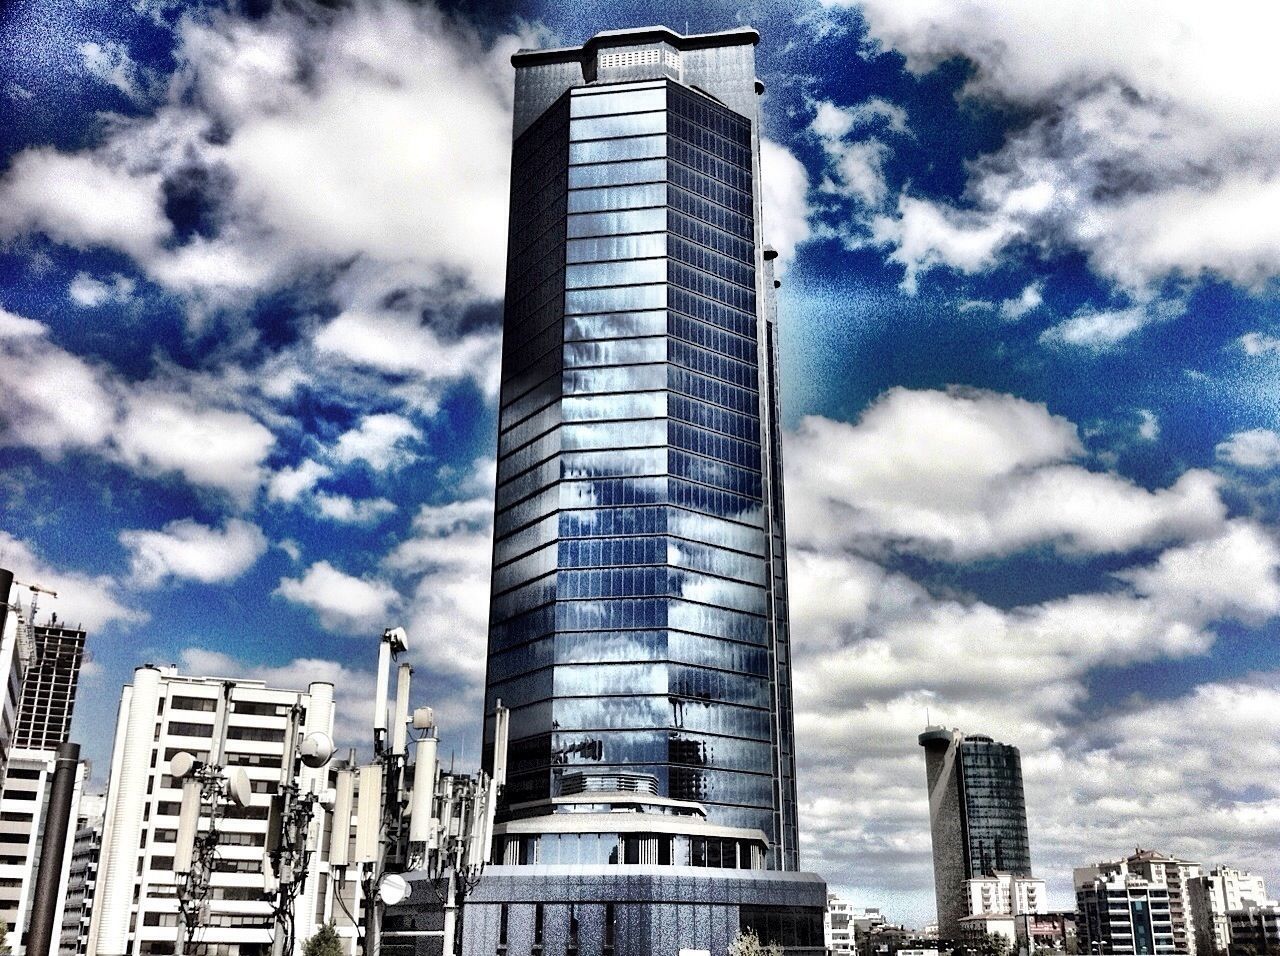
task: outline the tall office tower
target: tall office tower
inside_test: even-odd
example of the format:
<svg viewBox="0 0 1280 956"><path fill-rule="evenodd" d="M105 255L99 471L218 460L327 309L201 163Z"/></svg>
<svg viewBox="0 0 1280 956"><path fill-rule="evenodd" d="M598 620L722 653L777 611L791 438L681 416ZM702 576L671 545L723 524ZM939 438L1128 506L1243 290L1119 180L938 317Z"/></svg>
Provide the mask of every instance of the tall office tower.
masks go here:
<svg viewBox="0 0 1280 956"><path fill-rule="evenodd" d="M50 624L33 626L33 659L24 676L17 725L13 739L16 746L31 749L56 751L61 744L68 742L86 636L84 629L61 626L54 620Z"/></svg>
<svg viewBox="0 0 1280 956"><path fill-rule="evenodd" d="M772 252L763 242L759 164L760 117L752 29L688 36L655 27L598 34L581 47L516 53L516 92L486 713L486 765L490 767L497 701L512 709L508 780L496 830L504 881L486 879L485 904L468 909L468 952L492 952L499 935L576 939L583 956L608 946L616 955L724 946L724 936L759 919L762 931L820 948L825 891L817 877L795 877L798 860ZM500 901L526 899L507 867L594 867L602 882L585 909L584 889L557 888L544 908ZM673 893L656 882L671 866L688 875L681 906L696 900L720 916L676 921L676 904L615 895ZM654 882L622 888L617 867L648 866ZM729 869L745 895L701 884ZM773 903L792 904L782 931ZM470 942L481 924L487 943Z"/></svg>
<svg viewBox="0 0 1280 956"><path fill-rule="evenodd" d="M302 732L333 734L333 686L315 681L304 691L272 689L260 681L179 675L175 668L137 668L132 685L124 687L113 746L104 826L87 951L98 956L143 956L173 952L177 934L178 908L174 856L181 802L181 781L172 776L170 762L180 751L217 766L244 768L253 792L247 807L227 806L218 824L217 861L195 939L201 951L236 956L266 952L273 936L272 905L264 896L263 864L271 800L283 779L296 780L305 791L318 792L326 779L324 769L311 769L285 758L286 730L294 704L303 707ZM304 896L296 903L295 948L315 931L318 887L327 868L321 853L312 853ZM200 828L208 830L207 815Z"/></svg>
<svg viewBox="0 0 1280 956"><path fill-rule="evenodd" d="M964 917L981 914L971 912L969 881L1000 873L1023 878L1031 878L1030 856L1019 749L999 743L984 735L965 735L961 731L931 726L918 739L925 751L939 934L957 939Z"/></svg>
<svg viewBox="0 0 1280 956"><path fill-rule="evenodd" d="M1243 910L1247 904L1263 904L1269 900L1263 878L1229 867L1219 866L1212 869L1208 874L1192 877L1186 883L1197 948L1198 956L1215 956L1226 953L1231 942L1231 927L1230 912Z"/></svg>
<svg viewBox="0 0 1280 956"><path fill-rule="evenodd" d="M1109 864L1074 869L1077 904L1076 926L1079 952L1085 954L1098 953L1107 956L1172 956L1179 952L1175 946L1168 888L1160 871L1150 879Z"/></svg>
<svg viewBox="0 0 1280 956"><path fill-rule="evenodd" d="M106 803L105 795L85 794L80 798L68 870L59 949L60 956L85 956L97 879L97 872Z"/></svg>

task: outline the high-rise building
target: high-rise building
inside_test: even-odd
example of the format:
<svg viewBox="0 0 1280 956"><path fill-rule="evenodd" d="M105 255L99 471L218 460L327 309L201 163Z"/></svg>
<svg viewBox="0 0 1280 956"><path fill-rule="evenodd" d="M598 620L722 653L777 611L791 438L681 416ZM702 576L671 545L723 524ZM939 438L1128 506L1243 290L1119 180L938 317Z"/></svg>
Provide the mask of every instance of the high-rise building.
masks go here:
<svg viewBox="0 0 1280 956"><path fill-rule="evenodd" d="M1213 956L1226 953L1231 943L1231 927L1230 912L1243 910L1248 904L1261 904L1269 900L1263 878L1229 867L1218 865L1207 874L1189 878L1187 885L1190 906L1199 956Z"/></svg>
<svg viewBox="0 0 1280 956"><path fill-rule="evenodd" d="M1179 951L1175 946L1169 894L1163 871L1154 871L1150 879L1109 864L1078 868L1074 872L1077 901L1077 946L1080 953L1101 956L1172 956Z"/></svg>
<svg viewBox="0 0 1280 956"><path fill-rule="evenodd" d="M60 956L85 956L97 878L97 872L106 802L105 795L85 794L80 798L68 870L59 949Z"/></svg>
<svg viewBox="0 0 1280 956"><path fill-rule="evenodd" d="M799 951L820 951L825 890L819 879L797 873L796 809L772 253L763 240L759 161L761 84L754 74L754 29L690 36L657 27L598 34L581 47L516 53L516 89L486 710L486 766L490 768L497 702L511 708L508 780L498 814L495 867L468 904L467 953L528 952L534 941L574 939L581 956L712 948L748 926ZM537 906L523 882L537 877Z"/></svg>
<svg viewBox="0 0 1280 956"><path fill-rule="evenodd" d="M993 741L992 737L932 726L919 736L919 743L925 750L937 911L940 935L957 939L963 918L983 914L970 909L971 888L966 882L1000 873L1016 878L1032 878L1020 756L1018 748Z"/></svg>
<svg viewBox="0 0 1280 956"><path fill-rule="evenodd" d="M1190 895L1190 882L1200 876L1201 864L1176 858L1161 852L1137 848L1124 862L1128 871L1153 880L1162 879L1169 891L1170 913L1176 952L1195 956L1197 949L1197 935Z"/></svg>
<svg viewBox="0 0 1280 956"><path fill-rule="evenodd" d="M308 792L321 790L327 773L285 759L285 743L292 707L300 705L302 732L333 734L333 686L315 681L304 691L273 689L260 681L179 675L175 668L147 666L136 669L133 684L124 688L113 747L105 817L87 951L98 956L146 956L173 952L179 922L174 857L182 793L169 764L180 751L214 765L245 770L253 793L247 807L226 806L218 823L217 859L195 941L199 951L236 956L263 953L273 937L272 904L265 896L263 866L271 799L287 777ZM315 931L326 854L318 852L310 855L305 890L295 907L295 939L298 945ZM200 827L209 829L207 815ZM323 832L323 818L315 824Z"/></svg>
<svg viewBox="0 0 1280 956"><path fill-rule="evenodd" d="M24 674L18 720L14 736L14 745L30 749L56 751L61 744L68 742L86 636L84 629L58 625L55 619L46 625L35 625L32 629L33 659Z"/></svg>

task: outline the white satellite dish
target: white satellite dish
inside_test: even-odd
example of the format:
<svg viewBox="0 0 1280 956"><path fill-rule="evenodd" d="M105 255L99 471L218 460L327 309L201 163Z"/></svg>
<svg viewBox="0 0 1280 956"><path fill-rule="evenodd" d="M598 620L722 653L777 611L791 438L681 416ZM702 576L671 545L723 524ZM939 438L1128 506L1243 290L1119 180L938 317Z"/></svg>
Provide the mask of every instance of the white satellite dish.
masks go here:
<svg viewBox="0 0 1280 956"><path fill-rule="evenodd" d="M387 874L380 882L378 890L379 897L385 905L394 906L409 898L411 894L411 885L401 876L397 874Z"/></svg>
<svg viewBox="0 0 1280 956"><path fill-rule="evenodd" d="M303 765L313 769L323 767L330 759L335 749L332 739L326 734L322 732L314 732L309 734L304 738L299 747L299 752Z"/></svg>
<svg viewBox="0 0 1280 956"><path fill-rule="evenodd" d="M252 794L252 787L249 777L243 768L236 767L223 770L227 786L227 794L232 803L239 807L245 807L249 805Z"/></svg>
<svg viewBox="0 0 1280 956"><path fill-rule="evenodd" d="M196 764L196 760L192 754L181 751L173 755L170 761L170 774L176 778L182 779L188 777L192 772Z"/></svg>
<svg viewBox="0 0 1280 956"><path fill-rule="evenodd" d="M414 710L412 718L412 724L415 730L428 730L435 726L433 710L431 707L422 707Z"/></svg>

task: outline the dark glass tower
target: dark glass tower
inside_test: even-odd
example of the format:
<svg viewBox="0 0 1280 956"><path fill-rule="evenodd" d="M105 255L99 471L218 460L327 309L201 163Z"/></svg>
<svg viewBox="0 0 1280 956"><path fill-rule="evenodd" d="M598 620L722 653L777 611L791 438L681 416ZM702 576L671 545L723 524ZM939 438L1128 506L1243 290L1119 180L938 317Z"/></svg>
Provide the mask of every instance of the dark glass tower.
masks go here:
<svg viewBox="0 0 1280 956"><path fill-rule="evenodd" d="M959 920L968 915L965 880L1006 872L1016 877L1031 877L1030 851L1019 749L1000 743L985 735L968 735L939 727L929 727L918 739L925 750L939 926L944 935L956 935Z"/></svg>
<svg viewBox="0 0 1280 956"><path fill-rule="evenodd" d="M493 717L499 701L511 710L508 776L497 815L494 868L468 906L466 952L521 951L634 954L708 948L719 956L739 929L753 927L797 953L821 950L822 883L797 869L797 832L772 253L762 236L755 30L688 36L657 27L599 34L581 47L517 53L514 135L486 708L486 766L492 766ZM545 899L538 909L511 901Z"/></svg>
<svg viewBox="0 0 1280 956"><path fill-rule="evenodd" d="M517 57L519 101L513 165L487 707L490 717L499 698L513 711L507 807L550 799L603 775L626 773L654 778L659 796L703 804L711 821L764 831L772 867L797 868L790 673L770 253L761 243L754 75L732 76L752 47L739 35L716 35L716 46L600 54L590 81L533 104L546 54ZM695 86L680 79L693 63L724 60Z"/></svg>

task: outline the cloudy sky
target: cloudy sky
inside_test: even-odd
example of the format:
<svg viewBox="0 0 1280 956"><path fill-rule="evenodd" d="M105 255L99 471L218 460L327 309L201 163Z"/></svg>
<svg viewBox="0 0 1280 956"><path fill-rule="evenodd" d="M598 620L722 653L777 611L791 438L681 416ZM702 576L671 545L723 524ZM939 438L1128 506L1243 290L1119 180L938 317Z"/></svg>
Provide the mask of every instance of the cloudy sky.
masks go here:
<svg viewBox="0 0 1280 956"><path fill-rule="evenodd" d="M927 717L1020 745L1024 758L1034 862L1056 904L1070 904L1069 867L1141 845L1254 868L1280 889L1280 623L1280 296L1280 98L1272 52L1280 7L1148 0L868 0L824 3L518 2L207 5L164 1L13 0L0 17L0 563L61 593L43 606L90 627L91 658L74 727L103 780L120 685L145 660L296 686L314 678L336 679L350 735L367 711L376 636L392 620L410 629L422 700L438 707L460 758L474 760L487 598L513 51L656 21L694 32L750 23L763 32L767 233L785 257L782 340L804 860L850 898L916 924L933 915L920 731Z"/></svg>

